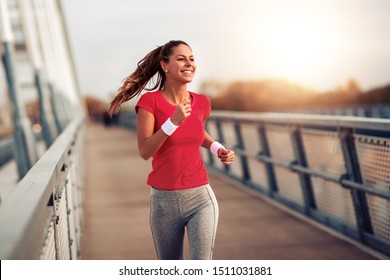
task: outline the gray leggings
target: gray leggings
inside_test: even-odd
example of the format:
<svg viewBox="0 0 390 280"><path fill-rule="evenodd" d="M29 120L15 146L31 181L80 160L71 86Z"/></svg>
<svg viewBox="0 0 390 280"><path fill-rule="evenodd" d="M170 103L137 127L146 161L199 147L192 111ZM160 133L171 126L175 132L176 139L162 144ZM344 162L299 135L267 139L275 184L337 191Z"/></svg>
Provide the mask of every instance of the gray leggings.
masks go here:
<svg viewBox="0 0 390 280"><path fill-rule="evenodd" d="M208 260L212 259L213 250L219 214L218 204L210 185L175 191L166 191L151 189L150 198L150 220L151 228L158 259L183 259L183 246L185 227L187 230L189 249L189 257L193 260Z"/></svg>

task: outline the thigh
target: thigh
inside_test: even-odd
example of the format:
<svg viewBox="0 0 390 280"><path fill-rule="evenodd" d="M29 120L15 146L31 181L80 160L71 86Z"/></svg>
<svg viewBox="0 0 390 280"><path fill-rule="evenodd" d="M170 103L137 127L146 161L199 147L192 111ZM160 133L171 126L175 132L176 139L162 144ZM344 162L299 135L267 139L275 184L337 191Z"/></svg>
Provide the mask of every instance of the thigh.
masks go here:
<svg viewBox="0 0 390 280"><path fill-rule="evenodd" d="M157 255L159 259L183 259L183 250L184 228L184 223L181 218L176 201L174 199L151 196L150 207L150 222L153 239Z"/></svg>
<svg viewBox="0 0 390 280"><path fill-rule="evenodd" d="M201 205L192 216L188 221L187 225L187 229L190 251L190 258L194 260L205 260L212 259L213 252L216 233L218 221L219 212L218 205L217 201L211 187L207 187L207 191L205 194L208 198L208 202Z"/></svg>

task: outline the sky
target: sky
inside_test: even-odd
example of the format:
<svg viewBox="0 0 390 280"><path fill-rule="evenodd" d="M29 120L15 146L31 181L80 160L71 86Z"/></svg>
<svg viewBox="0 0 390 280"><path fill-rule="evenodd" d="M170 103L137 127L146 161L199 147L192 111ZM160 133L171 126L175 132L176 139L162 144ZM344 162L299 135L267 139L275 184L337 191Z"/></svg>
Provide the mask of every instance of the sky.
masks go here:
<svg viewBox="0 0 390 280"><path fill-rule="evenodd" d="M120 86L123 79L134 71L137 63L150 51L172 39L185 40L192 48L197 66L197 71L193 81L187 88L196 92L203 81L216 80L223 82L242 80L282 79L316 90L324 92L345 84L350 79L356 79L364 91L390 83L390 1L386 0L201 0L192 1L171 0L63 0L62 4L64 11L74 60L82 94L110 100L111 96Z"/></svg>

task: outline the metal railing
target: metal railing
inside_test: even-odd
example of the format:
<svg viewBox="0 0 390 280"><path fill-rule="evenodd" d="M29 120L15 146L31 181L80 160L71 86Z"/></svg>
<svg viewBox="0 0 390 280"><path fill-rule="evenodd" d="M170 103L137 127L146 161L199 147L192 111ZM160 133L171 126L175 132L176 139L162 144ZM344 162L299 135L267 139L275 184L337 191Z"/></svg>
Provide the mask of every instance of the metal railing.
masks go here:
<svg viewBox="0 0 390 280"><path fill-rule="evenodd" d="M0 259L78 259L80 252L80 242L82 223L82 207L84 180L84 156L83 152L84 138L84 120L85 116L81 114L73 119L46 152L27 173L8 197L0 204Z"/></svg>
<svg viewBox="0 0 390 280"><path fill-rule="evenodd" d="M357 104L355 105L334 106L320 107L321 106L315 107L303 108L299 109L289 108L278 111L278 110L271 112L286 113L295 113L310 114L331 115L354 116L358 117L377 118L383 118L390 119L390 104Z"/></svg>
<svg viewBox="0 0 390 280"><path fill-rule="evenodd" d="M369 118L267 113L266 114L226 112L221 111L213 113L206 124L207 130L212 137L235 151L238 156L237 162L229 166L221 164L209 153L205 155L208 165L239 181L282 204L355 240L389 256L390 256L390 120Z"/></svg>
<svg viewBox="0 0 390 280"><path fill-rule="evenodd" d="M14 145L14 141L13 137L5 137L7 138L0 139L0 168L9 161L14 158L14 151L13 153Z"/></svg>
<svg viewBox="0 0 390 280"><path fill-rule="evenodd" d="M263 195L297 212L381 253L390 256L390 120L377 118L273 113L250 113L227 111L214 111L206 123L206 129L212 137L234 151L238 156L236 162L229 166L223 165L209 152L202 149L203 156L207 165L240 182ZM135 130L136 114L127 112L120 116L118 125Z"/></svg>

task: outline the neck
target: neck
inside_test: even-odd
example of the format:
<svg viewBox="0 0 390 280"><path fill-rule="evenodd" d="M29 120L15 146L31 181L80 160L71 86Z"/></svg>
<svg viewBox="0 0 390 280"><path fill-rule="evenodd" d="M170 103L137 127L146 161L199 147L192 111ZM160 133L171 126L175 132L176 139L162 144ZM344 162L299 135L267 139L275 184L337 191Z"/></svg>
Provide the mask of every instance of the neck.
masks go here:
<svg viewBox="0 0 390 280"><path fill-rule="evenodd" d="M165 97L175 104L179 104L182 100L186 99L190 99L191 97L187 89L185 84L183 85L175 86L167 84L166 84L164 88L162 89L162 93L163 93Z"/></svg>

